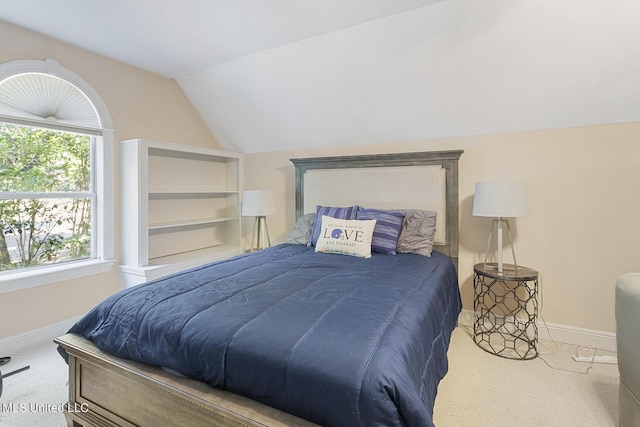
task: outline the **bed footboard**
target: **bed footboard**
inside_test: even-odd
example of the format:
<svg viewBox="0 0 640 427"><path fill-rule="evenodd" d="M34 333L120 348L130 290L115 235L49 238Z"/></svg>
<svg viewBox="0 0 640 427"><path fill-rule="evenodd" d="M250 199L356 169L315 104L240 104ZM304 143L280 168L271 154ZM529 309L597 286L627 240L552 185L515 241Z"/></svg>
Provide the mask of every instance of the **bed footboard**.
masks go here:
<svg viewBox="0 0 640 427"><path fill-rule="evenodd" d="M55 342L66 350L69 357L69 400L64 413L69 427L102 427L174 425L239 427L272 426L315 426L312 423L235 394L215 389L197 381L172 375L159 368L114 357L96 348L89 340L74 334L69 334L56 338Z"/></svg>

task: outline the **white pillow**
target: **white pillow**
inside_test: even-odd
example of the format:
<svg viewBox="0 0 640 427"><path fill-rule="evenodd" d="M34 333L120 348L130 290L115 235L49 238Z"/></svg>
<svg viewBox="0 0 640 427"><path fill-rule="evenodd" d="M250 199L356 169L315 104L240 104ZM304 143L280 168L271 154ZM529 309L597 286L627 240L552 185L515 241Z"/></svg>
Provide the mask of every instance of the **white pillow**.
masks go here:
<svg viewBox="0 0 640 427"><path fill-rule="evenodd" d="M371 243L376 220L347 220L334 218L329 216L323 215L321 219L321 230L316 245L315 252L336 253L367 258L371 258Z"/></svg>

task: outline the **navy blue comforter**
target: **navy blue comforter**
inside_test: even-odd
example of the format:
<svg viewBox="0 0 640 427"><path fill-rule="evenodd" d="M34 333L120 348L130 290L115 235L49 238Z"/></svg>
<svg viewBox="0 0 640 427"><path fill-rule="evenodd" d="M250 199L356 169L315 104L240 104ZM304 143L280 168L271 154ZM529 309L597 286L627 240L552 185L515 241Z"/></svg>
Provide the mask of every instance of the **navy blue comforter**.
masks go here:
<svg viewBox="0 0 640 427"><path fill-rule="evenodd" d="M273 248L200 267L128 289L109 297L74 325L70 331L87 337L98 347L116 356L176 370L187 376L250 398L325 426L432 426L432 414L438 383L447 371L447 347L461 307L456 272L450 258L436 251L431 258L408 254L388 255L374 254L370 260L342 255L315 253L313 248L297 245L283 244Z"/></svg>

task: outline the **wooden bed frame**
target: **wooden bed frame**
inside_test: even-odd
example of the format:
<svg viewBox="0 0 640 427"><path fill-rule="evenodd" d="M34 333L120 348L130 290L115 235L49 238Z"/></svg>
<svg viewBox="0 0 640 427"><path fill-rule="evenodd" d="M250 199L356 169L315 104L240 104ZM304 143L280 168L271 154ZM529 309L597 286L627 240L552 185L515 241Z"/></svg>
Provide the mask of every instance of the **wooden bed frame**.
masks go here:
<svg viewBox="0 0 640 427"><path fill-rule="evenodd" d="M68 426L77 427L154 426L175 425L176 421L185 426L311 426L315 424L241 396L228 392L215 389L203 383L171 374L160 368L115 357L100 350L85 338L72 334L67 334L54 340L68 353L69 375L69 398L65 412ZM449 151L296 159L292 159L296 170L296 218L304 214L304 184L305 172L312 170L438 165L442 167L445 177L446 239L435 247L450 256L457 267L458 245L458 161L462 150ZM404 208L418 208L408 205Z"/></svg>

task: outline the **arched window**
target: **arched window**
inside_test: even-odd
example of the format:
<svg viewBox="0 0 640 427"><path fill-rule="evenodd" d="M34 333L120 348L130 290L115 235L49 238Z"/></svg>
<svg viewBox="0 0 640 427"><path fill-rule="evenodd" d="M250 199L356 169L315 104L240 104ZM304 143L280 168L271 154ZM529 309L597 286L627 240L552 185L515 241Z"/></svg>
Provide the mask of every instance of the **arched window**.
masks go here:
<svg viewBox="0 0 640 427"><path fill-rule="evenodd" d="M110 114L97 92L84 80L49 58L45 61L14 61L0 65L0 293L7 292L106 271L112 267L114 255L113 182L113 132Z"/></svg>

